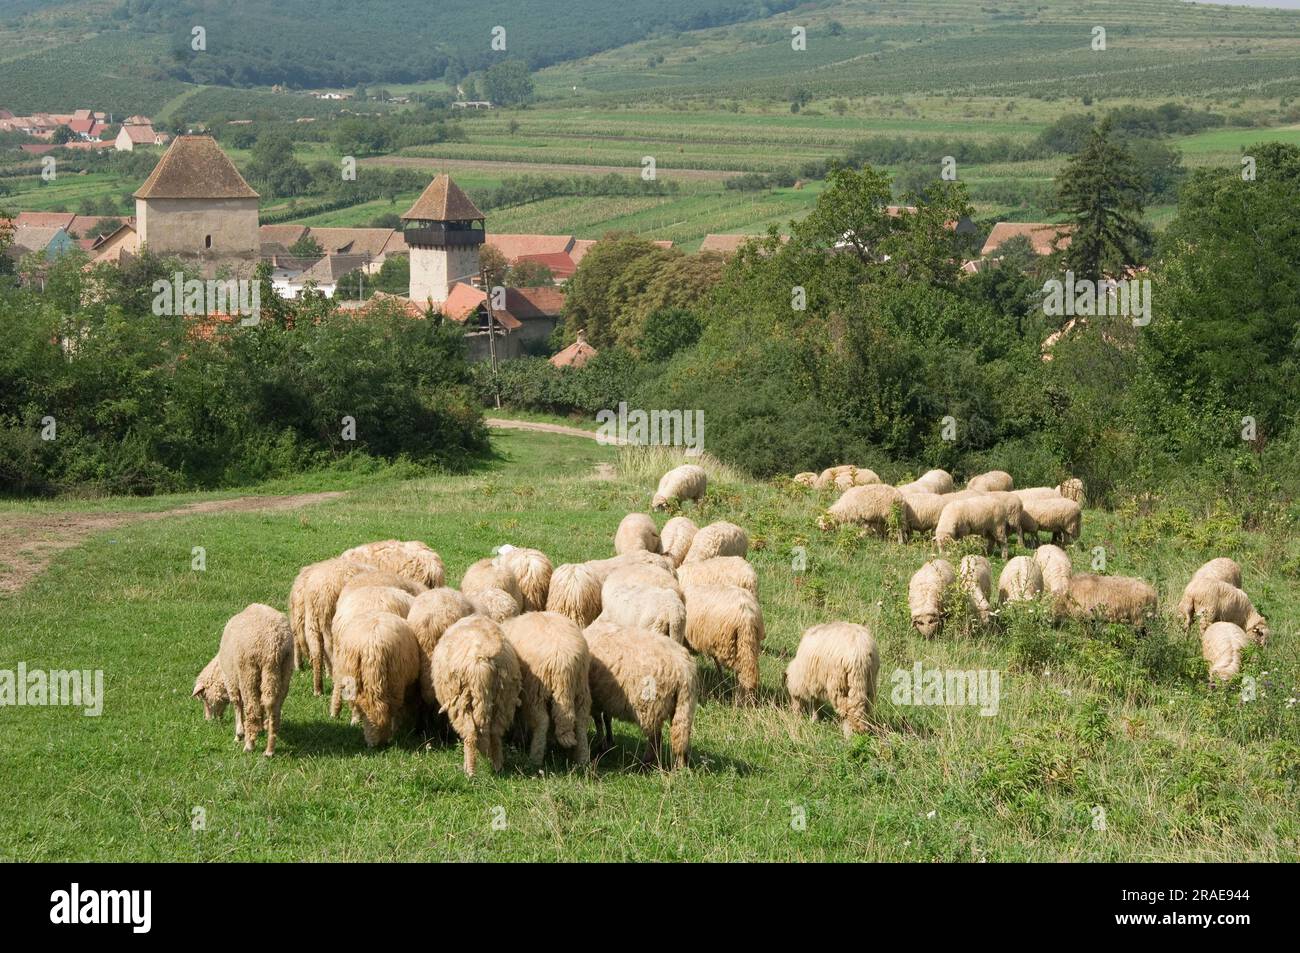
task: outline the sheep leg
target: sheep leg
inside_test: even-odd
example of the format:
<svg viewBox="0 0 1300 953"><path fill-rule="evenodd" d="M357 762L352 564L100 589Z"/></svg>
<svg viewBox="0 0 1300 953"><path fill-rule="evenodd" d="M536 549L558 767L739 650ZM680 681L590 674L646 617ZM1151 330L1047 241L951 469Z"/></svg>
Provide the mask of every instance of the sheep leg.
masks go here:
<svg viewBox="0 0 1300 953"><path fill-rule="evenodd" d="M604 720L605 742L605 748L609 748L613 746L614 740L612 717L608 712L603 712L602 716Z"/></svg>
<svg viewBox="0 0 1300 953"><path fill-rule="evenodd" d="M574 757L577 763L581 766L585 766L589 764L591 759L591 751L585 725L580 722L581 728L576 733L576 743L574 753Z"/></svg>
<svg viewBox="0 0 1300 953"><path fill-rule="evenodd" d="M267 706L267 744L264 754L267 758L273 756L281 715L281 710L278 704Z"/></svg>
<svg viewBox="0 0 1300 953"><path fill-rule="evenodd" d="M503 748L503 741L501 733L494 733L489 736L488 740L489 754L494 772L500 773L504 765ZM545 731L542 732L542 746L544 751L546 736Z"/></svg>
<svg viewBox="0 0 1300 953"><path fill-rule="evenodd" d="M652 729L647 731L648 750L646 762L648 763L662 768L661 754L662 736L662 725L657 725Z"/></svg>
<svg viewBox="0 0 1300 953"><path fill-rule="evenodd" d="M234 722L235 739L237 743L243 739L242 697L236 694L232 699L232 706L234 709Z"/></svg>
<svg viewBox="0 0 1300 953"><path fill-rule="evenodd" d="M465 737L463 742L464 750L464 770L467 776L473 777L475 773L478 749L478 739L474 733L471 733Z"/></svg>
<svg viewBox="0 0 1300 953"><path fill-rule="evenodd" d="M337 718L340 712L341 706L341 680L335 679L333 683L329 707L329 714L331 718Z"/></svg>
<svg viewBox="0 0 1300 953"><path fill-rule="evenodd" d="M530 761L535 765L540 765L544 761L546 749L547 737L550 723L544 702L535 706L529 714L528 720L531 730L531 736L529 750Z"/></svg>

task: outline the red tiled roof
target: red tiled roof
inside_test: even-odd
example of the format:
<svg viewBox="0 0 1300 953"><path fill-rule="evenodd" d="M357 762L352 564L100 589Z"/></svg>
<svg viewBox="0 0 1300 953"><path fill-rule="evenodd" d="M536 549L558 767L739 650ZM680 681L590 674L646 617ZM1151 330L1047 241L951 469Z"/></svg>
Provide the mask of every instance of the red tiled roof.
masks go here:
<svg viewBox="0 0 1300 953"><path fill-rule="evenodd" d="M155 143L157 134L151 125L132 125L123 125L122 131L125 131L130 142L137 144L151 145Z"/></svg>
<svg viewBox="0 0 1300 953"><path fill-rule="evenodd" d="M63 228L68 229L77 217L75 213L55 212L23 211L14 220L15 227Z"/></svg>
<svg viewBox="0 0 1300 953"><path fill-rule="evenodd" d="M560 289L553 287L541 288L506 288L506 311L516 318L522 320L557 317L561 314L566 294Z"/></svg>
<svg viewBox="0 0 1300 953"><path fill-rule="evenodd" d="M510 264L515 265L525 261L538 263L547 267L555 278L565 280L571 277L576 270L576 265L570 255L564 252L521 255L514 259Z"/></svg>
<svg viewBox="0 0 1300 953"><path fill-rule="evenodd" d="M1023 236L1029 238L1036 254L1043 255L1050 254L1058 248L1063 249L1069 247L1074 226L1066 224L1000 222L995 224L981 251L981 257L990 256L1005 242L1015 237Z"/></svg>
<svg viewBox="0 0 1300 953"><path fill-rule="evenodd" d="M520 257L545 254L568 253L575 243L573 235L518 234L504 233L488 233L485 238L485 244L497 248L510 264Z"/></svg>
<svg viewBox="0 0 1300 953"><path fill-rule="evenodd" d="M402 216L403 220L437 221L441 222L458 221L483 220L484 216L463 191L451 179L449 175L444 173L436 176L410 209Z"/></svg>
<svg viewBox="0 0 1300 953"><path fill-rule="evenodd" d="M597 350L588 343L580 334L577 340L550 358L548 362L557 367L581 367L598 354Z"/></svg>

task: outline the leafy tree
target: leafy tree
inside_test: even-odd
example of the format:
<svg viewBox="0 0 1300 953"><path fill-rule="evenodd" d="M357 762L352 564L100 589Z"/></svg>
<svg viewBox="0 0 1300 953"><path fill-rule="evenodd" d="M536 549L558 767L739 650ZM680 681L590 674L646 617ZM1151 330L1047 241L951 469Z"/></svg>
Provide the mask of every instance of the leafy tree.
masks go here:
<svg viewBox="0 0 1300 953"><path fill-rule="evenodd" d="M79 137L66 125L60 125L54 131L51 137L50 141L59 145L74 141Z"/></svg>
<svg viewBox="0 0 1300 953"><path fill-rule="evenodd" d="M484 76L484 89L489 100L498 105L521 105L531 100L534 90L534 85L527 66L524 62L517 60L507 60L490 66Z"/></svg>
<svg viewBox="0 0 1300 953"><path fill-rule="evenodd" d="M251 157L246 170L249 177L263 190L275 197L287 197L305 194L311 182L311 173L295 155L292 141L285 134L272 132L261 135L253 147Z"/></svg>
<svg viewBox="0 0 1300 953"><path fill-rule="evenodd" d="M509 266L504 254L494 245L484 245L480 248L479 261L480 276L485 287L489 288L504 285L509 271Z"/></svg>
<svg viewBox="0 0 1300 953"><path fill-rule="evenodd" d="M615 316L621 302L612 292L628 268L640 259L655 255L662 251L648 240L627 233L609 233L587 252L567 285L564 311L566 338L571 341L579 329L584 329L587 340L599 350L613 345L616 339Z"/></svg>
<svg viewBox="0 0 1300 953"><path fill-rule="evenodd" d="M317 240L308 233L306 233L292 244L289 249L290 254L295 257L305 259L318 259L324 255L324 250Z"/></svg>
<svg viewBox="0 0 1300 953"><path fill-rule="evenodd" d="M1069 247L1063 253L1064 264L1079 277L1097 281L1108 275L1118 275L1127 266L1139 263L1139 248L1151 239L1143 221L1143 197L1147 186L1133 156L1115 141L1109 119L1094 127L1082 151L1069 160L1057 179L1057 199L1074 228Z"/></svg>
<svg viewBox="0 0 1300 953"><path fill-rule="evenodd" d="M555 277L551 269L542 262L524 260L509 268L509 284L513 287L549 287L554 285Z"/></svg>

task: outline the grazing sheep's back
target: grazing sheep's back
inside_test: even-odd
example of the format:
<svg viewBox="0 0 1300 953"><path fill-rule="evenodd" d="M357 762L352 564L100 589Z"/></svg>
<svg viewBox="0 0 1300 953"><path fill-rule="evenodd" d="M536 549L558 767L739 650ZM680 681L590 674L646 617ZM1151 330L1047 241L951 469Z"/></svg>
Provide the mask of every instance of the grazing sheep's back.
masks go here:
<svg viewBox="0 0 1300 953"><path fill-rule="evenodd" d="M602 587L602 602L604 598L604 592L613 586L634 585L669 590L681 598L681 587L675 574L659 567L647 564L629 564L618 568L609 574Z"/></svg>
<svg viewBox="0 0 1300 953"><path fill-rule="evenodd" d="M694 538L682 564L722 556L746 556L748 552L748 535L744 529L730 522L718 521L701 528Z"/></svg>
<svg viewBox="0 0 1300 953"><path fill-rule="evenodd" d="M929 487L935 494L946 494L954 491L954 482L950 473L942 469L932 469L925 473L914 482Z"/></svg>
<svg viewBox="0 0 1300 953"><path fill-rule="evenodd" d="M354 547L344 552L341 558L363 562L380 569L391 571L405 578L420 583L423 588L436 588L444 585L445 571L440 555L419 540L404 541L387 540Z"/></svg>
<svg viewBox="0 0 1300 953"><path fill-rule="evenodd" d="M629 513L620 522L614 540L615 554L623 555L640 550L658 554L660 547L660 537L653 519L648 515L641 513Z"/></svg>
<svg viewBox="0 0 1300 953"><path fill-rule="evenodd" d="M937 526L943 509L950 501L946 495L927 491L913 491L903 493L904 515L910 531L925 532L933 531Z"/></svg>
<svg viewBox="0 0 1300 953"><path fill-rule="evenodd" d="M1226 681L1234 677L1240 672L1242 652L1250 640L1245 631L1239 626L1230 622L1221 621L1210 624L1202 633L1202 647L1203 657L1209 664L1209 674L1211 678L1217 678Z"/></svg>
<svg viewBox="0 0 1300 953"><path fill-rule="evenodd" d="M1052 498L1062 498L1062 494L1059 493L1058 489L1050 487L1033 487L1011 491L1023 501L1031 499Z"/></svg>
<svg viewBox="0 0 1300 953"><path fill-rule="evenodd" d="M530 759L539 764L545 753L548 729L553 729L557 744L574 750L579 765L589 762L587 727L591 705L589 681L589 649L581 629L568 617L552 612L530 612L508 621L502 628L518 657L521 677L521 710L530 733Z"/></svg>
<svg viewBox="0 0 1300 953"><path fill-rule="evenodd" d="M1212 623L1222 621L1233 623L1241 627L1253 638L1261 644L1267 643L1269 631L1265 620L1257 611L1245 591L1220 580L1207 577L1194 578L1185 589L1178 605L1177 613L1185 628L1189 628L1193 619L1198 619L1202 630Z"/></svg>
<svg viewBox="0 0 1300 953"><path fill-rule="evenodd" d="M476 613L483 615L496 622L501 623L520 614L521 608L519 603L514 596L502 589L494 588L483 588L467 596Z"/></svg>
<svg viewBox="0 0 1300 953"><path fill-rule="evenodd" d="M388 570L374 569L368 569L355 575L347 582L346 587L356 588L369 587L389 587L399 589L413 596L418 595L427 589L425 585L412 579Z"/></svg>
<svg viewBox="0 0 1300 953"><path fill-rule="evenodd" d="M800 485L814 488L818 486L818 474L810 472L802 472L791 478L794 483Z"/></svg>
<svg viewBox="0 0 1300 953"><path fill-rule="evenodd" d="M420 656L418 642L406 619L391 613L378 612L365 615L351 615L344 618L336 631L335 673L334 698L331 703L331 712L336 714L339 701L350 693L351 706L361 719L364 737L368 746L374 747L390 740L419 680Z"/></svg>
<svg viewBox="0 0 1300 953"><path fill-rule="evenodd" d="M978 475L968 480L967 489L983 492L996 491L1012 491L1014 487L1014 481L1011 475L1005 471L993 470Z"/></svg>
<svg viewBox="0 0 1300 953"><path fill-rule="evenodd" d="M706 471L700 466L692 464L684 464L669 471L662 476L652 502L653 509L664 509L671 500L701 500L706 493L708 480Z"/></svg>
<svg viewBox="0 0 1300 953"><path fill-rule="evenodd" d="M1059 540L1067 545L1078 539L1081 529L1081 507L1077 502L1058 496L1030 497L1023 502L1024 509L1034 521L1038 531L1050 531L1054 542Z"/></svg>
<svg viewBox="0 0 1300 953"><path fill-rule="evenodd" d="M991 567L987 557L976 555L968 555L963 557L959 565L958 574L962 590L966 593L971 608L983 622L988 623L991 609L989 599L992 587Z"/></svg>
<svg viewBox="0 0 1300 953"><path fill-rule="evenodd" d="M344 589L338 601L332 626L339 627L347 616L377 612L388 612L406 618L409 613L413 600L411 596L403 590L391 587L371 586L355 587L348 585Z"/></svg>
<svg viewBox="0 0 1300 953"><path fill-rule="evenodd" d="M1157 595L1155 589L1143 580L1131 577L1109 576L1082 573L1071 576L1068 592L1058 599L1058 614L1064 612L1075 618L1096 617L1108 622L1123 622L1140 628L1156 609Z"/></svg>
<svg viewBox="0 0 1300 953"><path fill-rule="evenodd" d="M686 588L686 644L695 652L709 656L718 664L736 672L739 688L737 703L751 703L756 697L759 681L759 657L765 634L763 617L757 598L750 590L728 585L701 585Z"/></svg>
<svg viewBox="0 0 1300 953"><path fill-rule="evenodd" d="M562 613L583 628L591 624L600 613L602 606L600 577L585 564L562 564L553 571L546 607L547 611Z"/></svg>
<svg viewBox="0 0 1300 953"><path fill-rule="evenodd" d="M950 562L943 559L935 559L926 563L909 579L909 592L908 599L912 622L920 634L931 638L941 630L945 612L945 593L956 581L957 575Z"/></svg>
<svg viewBox="0 0 1300 953"><path fill-rule="evenodd" d="M498 624L481 615L473 615L456 622L446 631L434 650L433 665L436 697L465 746L465 772L473 776L478 753L487 754L497 772L503 763L502 737L509 726L520 701L521 675L516 652Z"/></svg>
<svg viewBox="0 0 1300 953"><path fill-rule="evenodd" d="M823 701L831 705L839 718L846 737L854 732L863 733L869 730L869 716L875 700L879 658L876 640L867 626L841 621L814 625L803 633L795 656L785 671L787 688L796 707L806 710Z"/></svg>
<svg viewBox="0 0 1300 953"><path fill-rule="evenodd" d="M746 589L758 596L758 581L755 569L745 558L737 556L720 556L684 564L678 571L678 580L683 588L694 585L733 585Z"/></svg>
<svg viewBox="0 0 1300 953"><path fill-rule="evenodd" d="M549 558L538 549L503 546L498 559L500 566L515 576L519 586L524 611L540 611L545 609L553 567Z"/></svg>
<svg viewBox="0 0 1300 953"><path fill-rule="evenodd" d="M1068 591L1070 579L1073 573L1072 565L1069 555L1058 546L1046 544L1038 547L1034 554L1034 560L1041 570L1044 588L1054 596L1064 595Z"/></svg>
<svg viewBox="0 0 1300 953"><path fill-rule="evenodd" d="M1086 504L1086 496L1084 482L1078 478L1072 477L1067 479L1057 486L1056 490L1060 495L1077 503L1082 507Z"/></svg>
<svg viewBox="0 0 1300 953"><path fill-rule="evenodd" d="M518 605L523 603L523 598L519 583L514 573L498 564L493 558L487 558L476 561L468 568L462 578L461 591L469 597L485 589L499 589L510 595Z"/></svg>
<svg viewBox="0 0 1300 953"><path fill-rule="evenodd" d="M834 523L850 523L865 526L883 535L887 531L892 514L898 512L900 541L907 527L903 494L897 488L883 484L848 488L827 511L827 515Z"/></svg>
<svg viewBox="0 0 1300 953"><path fill-rule="evenodd" d="M985 538L990 547L1000 544L1005 558L1007 541L1007 508L1002 502L987 495L980 495L956 499L944 507L934 533L934 540L941 549L956 540L966 536L979 535Z"/></svg>
<svg viewBox="0 0 1300 953"><path fill-rule="evenodd" d="M1034 600L1042 593L1044 586L1043 573L1036 561L1028 556L1019 555L1013 558L1006 563L999 577L998 584L999 601L1003 603Z"/></svg>
<svg viewBox="0 0 1300 953"><path fill-rule="evenodd" d="M314 694L319 695L323 692L323 673L329 667L332 648L332 621L340 594L348 581L363 573L371 571L374 567L352 560L336 558L312 564L301 569L292 586L289 602L291 627L294 635L295 663L299 667L310 659Z"/></svg>
<svg viewBox="0 0 1300 953"><path fill-rule="evenodd" d="M675 566L681 566L689 550L691 544L699 528L692 520L686 517L679 516L671 519L666 523L660 534L660 547L662 554L670 558Z"/></svg>
<svg viewBox="0 0 1300 953"><path fill-rule="evenodd" d="M459 591L448 587L441 587L423 593L414 599L407 615L407 620L420 648L420 669L419 678L421 697L425 704L433 704L435 700L432 666L433 651L441 637L452 624L476 611L469 599Z"/></svg>
<svg viewBox="0 0 1300 953"><path fill-rule="evenodd" d="M682 598L673 590L648 587L634 583L611 586L607 583L602 589L602 611L598 619L620 625L648 629L679 643L684 642L687 617Z"/></svg>
<svg viewBox="0 0 1300 953"><path fill-rule="evenodd" d="M1210 579L1217 580L1238 588L1242 588L1242 567L1235 561L1226 557L1218 557L1207 562L1197 569L1192 578L1193 580L1204 579Z"/></svg>
<svg viewBox="0 0 1300 953"><path fill-rule="evenodd" d="M294 637L288 616L265 604L251 604L228 621L223 630L217 657L219 670L226 694L237 713L237 736L241 727L245 751L251 751L257 735L266 730L268 735L265 755L273 756L283 702L289 691L293 670ZM213 674L206 668L210 681Z"/></svg>

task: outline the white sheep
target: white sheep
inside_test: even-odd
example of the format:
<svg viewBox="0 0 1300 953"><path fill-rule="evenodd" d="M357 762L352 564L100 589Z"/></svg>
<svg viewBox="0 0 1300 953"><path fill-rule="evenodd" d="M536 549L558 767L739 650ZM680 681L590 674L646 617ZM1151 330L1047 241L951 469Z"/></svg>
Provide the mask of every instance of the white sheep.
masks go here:
<svg viewBox="0 0 1300 953"><path fill-rule="evenodd" d="M1008 555L1007 526L1008 515L1007 506L1000 501L988 496L975 496L955 500L944 507L934 533L934 539L938 548L942 550L957 539L967 536L984 536L990 553L1000 545L1002 558L1006 559Z"/></svg>
<svg viewBox="0 0 1300 953"><path fill-rule="evenodd" d="M457 590L447 587L441 587L423 592L413 600L406 617L409 625L420 647L420 662L419 683L422 700L427 705L434 705L435 699L432 664L433 651L441 637L452 624L476 611L469 598Z"/></svg>
<svg viewBox="0 0 1300 953"><path fill-rule="evenodd" d="M956 583L957 575L950 562L944 559L936 559L928 562L913 574L909 582L908 600L912 624L923 637L932 637L941 632L946 613L947 592Z"/></svg>
<svg viewBox="0 0 1300 953"><path fill-rule="evenodd" d="M707 473L702 467L692 464L684 464L669 471L662 476L652 500L652 509L663 510L674 500L682 501L687 500L701 501L706 493L708 482Z"/></svg>
<svg viewBox="0 0 1300 953"><path fill-rule="evenodd" d="M675 568L671 557L644 550L635 550L625 554L605 559L591 560L582 564L595 574L601 585L615 569L631 565L652 565L673 573Z"/></svg>
<svg viewBox="0 0 1300 953"><path fill-rule="evenodd" d="M828 510L822 524L846 523L864 526L884 537L887 533L891 518L897 520L898 542L904 542L907 534L907 519L905 513L903 495L897 488L883 484L866 485L849 488Z"/></svg>
<svg viewBox="0 0 1300 953"><path fill-rule="evenodd" d="M1012 491L1014 487L1014 481L1010 474L1004 471L994 470L970 478L967 483L967 489L981 492L998 491Z"/></svg>
<svg viewBox="0 0 1300 953"><path fill-rule="evenodd" d="M1271 632L1264 617L1258 612L1247 594L1241 589L1208 576L1191 580L1184 591L1177 608L1177 614L1185 629L1190 629L1193 619L1198 620L1202 631L1211 623L1222 621L1235 623L1261 645L1266 644Z"/></svg>
<svg viewBox="0 0 1300 953"><path fill-rule="evenodd" d="M330 711L331 717L336 717L345 698L353 710L353 722L361 721L366 746L375 747L390 740L399 722L418 693L420 661L419 644L406 619L391 613L378 612L342 618L335 632L334 683Z"/></svg>
<svg viewBox="0 0 1300 953"><path fill-rule="evenodd" d="M639 550L658 553L660 549L660 537L654 521L650 516L640 513L629 513L621 520L614 538L614 547L616 554L623 555Z"/></svg>
<svg viewBox="0 0 1300 953"><path fill-rule="evenodd" d="M521 679L521 701L519 710L530 736L529 757L534 764L541 764L545 756L548 732L553 730L557 744L574 752L575 761L582 766L590 762L590 753L587 729L591 706L589 679L590 653L581 629L568 617L552 612L529 612L507 621L502 628L518 657Z"/></svg>
<svg viewBox="0 0 1300 953"><path fill-rule="evenodd" d="M521 606L514 596L502 589L489 587L478 590L467 596L476 613L486 616L499 624L520 614Z"/></svg>
<svg viewBox="0 0 1300 953"><path fill-rule="evenodd" d="M680 566L684 560L690 548L692 542L699 529L697 525L690 519L682 516L671 518L664 526L660 534L660 547L662 554L671 558L675 566Z"/></svg>
<svg viewBox="0 0 1300 953"><path fill-rule="evenodd" d="M988 491L983 494L986 498L995 500L1004 511L1008 534L1015 533L1022 547L1028 547L1027 534L1036 541L1038 526L1022 500L1018 495L1010 491Z"/></svg>
<svg viewBox="0 0 1300 953"><path fill-rule="evenodd" d="M998 587L999 601L1004 604L1011 602L1030 601L1037 599L1044 589L1043 573L1035 559L1021 555L1013 558L1006 563L998 579Z"/></svg>
<svg viewBox="0 0 1300 953"><path fill-rule="evenodd" d="M844 490L853 486L880 483L879 477L872 471L852 465L839 465L825 469L817 478L816 485L820 488L836 488Z"/></svg>
<svg viewBox="0 0 1300 953"><path fill-rule="evenodd" d="M409 577L400 575L391 571L371 568L357 574L347 581L346 585L356 588L372 586L397 588L413 596L418 595L427 589L425 585Z"/></svg>
<svg viewBox="0 0 1300 953"><path fill-rule="evenodd" d="M479 752L489 758L494 771L502 770L504 757L502 741L520 703L521 675L517 653L497 623L482 615L472 615L453 623L438 642L432 655L436 698L464 745L464 772L474 776Z"/></svg>
<svg viewBox="0 0 1300 953"><path fill-rule="evenodd" d="M950 473L942 469L932 469L923 474L913 483L928 488L936 494L944 494L951 493L954 489L954 482Z"/></svg>
<svg viewBox="0 0 1300 953"><path fill-rule="evenodd" d="M990 620L991 610L989 600L992 584L990 563L986 557L977 555L967 555L962 558L958 568L960 587L966 595L971 611L986 625Z"/></svg>
<svg viewBox="0 0 1300 953"><path fill-rule="evenodd" d="M647 629L684 644L686 636L687 613L682 598L670 589L654 588L632 583L611 586L607 583L602 589L602 611L596 621Z"/></svg>
<svg viewBox="0 0 1300 953"><path fill-rule="evenodd" d="M875 701L879 656L876 640L867 626L841 621L816 624L803 632L794 658L787 667L785 679L795 713L808 712L816 720L818 704L827 702L839 717L844 737L868 731L870 713Z"/></svg>
<svg viewBox="0 0 1300 953"><path fill-rule="evenodd" d="M376 568L390 571L419 583L425 588L436 588L444 585L445 571L440 555L420 541L386 540L354 547L344 552L340 558L366 563Z"/></svg>
<svg viewBox="0 0 1300 953"><path fill-rule="evenodd" d="M266 757L272 757L281 721L282 705L289 692L293 671L294 638L288 617L265 604L251 604L228 621L223 629L218 652L199 675L192 695L203 700L205 719L221 718L227 704L233 703L235 714L235 739L244 741L244 752L252 751L257 736L265 729L267 736Z"/></svg>
<svg viewBox="0 0 1300 953"><path fill-rule="evenodd" d="M1036 531L1047 531L1051 533L1051 542L1068 545L1077 540L1080 534L1082 509L1077 502L1061 497L1037 497L1025 500L1023 504L1025 512L1032 518L1036 526Z"/></svg>
<svg viewBox="0 0 1300 953"><path fill-rule="evenodd" d="M1060 495L1077 503L1082 507L1086 504L1086 496L1084 483L1080 478L1070 477L1057 486L1056 490Z"/></svg>
<svg viewBox="0 0 1300 953"><path fill-rule="evenodd" d="M735 585L746 589L758 596L758 580L756 571L746 559L736 556L719 556L712 558L684 564L678 569L678 579L682 588L693 585Z"/></svg>
<svg viewBox="0 0 1300 953"><path fill-rule="evenodd" d="M738 586L720 585L702 585L685 588L686 613L685 642L691 650L711 658L719 670L726 668L736 672L738 687L736 705L752 704L756 700L759 683L759 658L765 634L763 616L757 599L753 593Z"/></svg>
<svg viewBox="0 0 1300 953"><path fill-rule="evenodd" d="M903 492L903 514L909 532L932 532L937 526L944 507L953 500L946 494L940 494L924 490L904 491Z"/></svg>
<svg viewBox="0 0 1300 953"><path fill-rule="evenodd" d="M670 723L670 740L674 767L684 766L689 758L692 727L698 692L696 666L686 648L651 631L598 622L583 631L590 650L590 682L597 748L603 751L613 743L612 719L635 723L647 736L650 761L661 765L662 728Z"/></svg>
<svg viewBox="0 0 1300 953"><path fill-rule="evenodd" d="M1069 555L1058 546L1046 544L1038 547L1034 554L1034 560L1041 570L1044 588L1054 596L1058 597L1068 592L1070 579L1073 573L1072 565Z"/></svg>
<svg viewBox="0 0 1300 953"><path fill-rule="evenodd" d="M1212 681L1215 677L1226 682L1240 673L1242 652L1251 640L1245 631L1233 622L1219 621L1208 625L1202 633L1202 649L1203 657L1209 664L1209 675Z"/></svg>
<svg viewBox="0 0 1300 953"><path fill-rule="evenodd" d="M1215 579L1238 588L1242 588L1242 568L1238 563L1228 557L1218 557L1207 562L1197 569L1193 575L1193 580L1202 579Z"/></svg>
<svg viewBox="0 0 1300 953"><path fill-rule="evenodd" d="M1143 580L1131 577L1094 575L1084 573L1071 575L1068 591L1056 599L1056 614L1058 618L1063 615L1084 619L1095 618L1108 622L1127 623L1141 629L1155 612L1157 597L1155 589Z"/></svg>
<svg viewBox="0 0 1300 953"><path fill-rule="evenodd" d="M818 486L819 475L811 472L802 472L791 478L793 483L804 486L814 488Z"/></svg>
<svg viewBox="0 0 1300 953"><path fill-rule="evenodd" d="M611 586L630 585L638 585L650 588L666 589L681 597L681 586L676 575L672 572L653 565L643 564L630 564L618 568L609 574L602 587L602 602L604 598L604 594Z"/></svg>
<svg viewBox="0 0 1300 953"><path fill-rule="evenodd" d="M331 625L337 601L343 588L351 578L374 568L363 563L342 559L331 559L309 565L301 569L294 581L289 598L290 620L294 636L295 666L300 667L309 661L312 669L313 693L318 696L323 693L323 676L329 665L328 647L332 645Z"/></svg>
<svg viewBox="0 0 1300 953"><path fill-rule="evenodd" d="M701 528L694 538L683 563L713 558L717 556L746 556L748 552L748 535L744 529L730 522L718 521Z"/></svg>
<svg viewBox="0 0 1300 953"><path fill-rule="evenodd" d="M522 597L522 607L524 611L540 611L545 609L553 568L550 560L541 550L504 545L500 547L497 561L500 567L513 574L517 580Z"/></svg>
<svg viewBox="0 0 1300 953"><path fill-rule="evenodd" d="M1048 487L1031 487L1011 491L1023 501L1030 499L1051 498L1064 498L1058 488Z"/></svg>
<svg viewBox="0 0 1300 953"><path fill-rule="evenodd" d="M337 604L331 628L336 628L343 624L348 616L362 615L375 612L388 612L406 618L413 602L412 597L403 590L391 587L373 586L355 587L349 584L345 586Z"/></svg>
<svg viewBox="0 0 1300 953"><path fill-rule="evenodd" d="M602 585L600 576L585 564L563 564L555 568L551 578L546 610L563 614L584 629L599 615L602 607L601 593Z"/></svg>
<svg viewBox="0 0 1300 953"><path fill-rule="evenodd" d="M494 558L487 558L476 561L468 568L462 578L460 589L467 596L472 596L485 589L499 589L510 595L519 606L523 604L523 595L517 578L514 573L503 567Z"/></svg>

